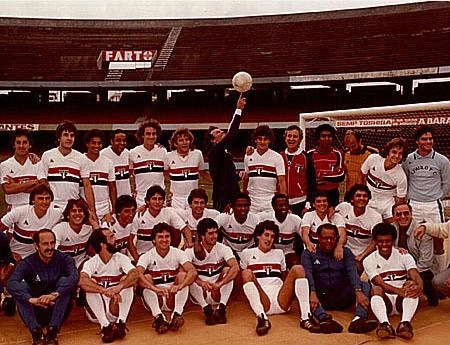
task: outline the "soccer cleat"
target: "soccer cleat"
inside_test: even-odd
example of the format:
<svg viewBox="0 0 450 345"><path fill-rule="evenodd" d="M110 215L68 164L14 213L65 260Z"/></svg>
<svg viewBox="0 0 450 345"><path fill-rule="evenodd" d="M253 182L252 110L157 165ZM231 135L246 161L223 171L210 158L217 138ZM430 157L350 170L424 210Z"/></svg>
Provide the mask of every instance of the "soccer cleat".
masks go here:
<svg viewBox="0 0 450 345"><path fill-rule="evenodd" d="M32 345L45 345L45 340L42 331L42 329L38 328L31 331L32 338L33 340Z"/></svg>
<svg viewBox="0 0 450 345"><path fill-rule="evenodd" d="M158 334L163 334L169 331L170 326L168 322L165 319L163 314L158 314L154 319L153 326Z"/></svg>
<svg viewBox="0 0 450 345"><path fill-rule="evenodd" d="M336 321L332 319L330 320L321 321L319 325L320 329L320 332L326 334L337 333L341 333L343 330L343 326Z"/></svg>
<svg viewBox="0 0 450 345"><path fill-rule="evenodd" d="M110 343L114 341L114 331L112 323L107 326L102 328L100 333L102 334L102 341L105 343Z"/></svg>
<svg viewBox="0 0 450 345"><path fill-rule="evenodd" d="M58 329L56 327L50 326L48 329L46 336L46 345L58 345L59 343L57 337L58 333Z"/></svg>
<svg viewBox="0 0 450 345"><path fill-rule="evenodd" d="M403 321L399 323L396 330L397 336L398 336L405 339L411 339L413 336L414 335L412 326L410 322L408 321Z"/></svg>
<svg viewBox="0 0 450 345"><path fill-rule="evenodd" d="M126 335L126 331L129 331L125 323L121 320L120 320L115 324L114 329L114 338L117 339L123 339Z"/></svg>
<svg viewBox="0 0 450 345"><path fill-rule="evenodd" d="M215 317L214 316L214 312L211 306L209 305L208 305L203 308L203 309L205 320L206 325L215 325L216 323Z"/></svg>
<svg viewBox="0 0 450 345"><path fill-rule="evenodd" d="M3 309L5 315L9 316L13 316L15 313L16 308L16 304L14 299L5 289L5 292L1 294L0 307L0 309Z"/></svg>
<svg viewBox="0 0 450 345"><path fill-rule="evenodd" d="M320 326L316 321L314 317L310 314L308 318L309 319L301 320L300 321L300 327L310 332L311 333L320 333L321 331Z"/></svg>
<svg viewBox="0 0 450 345"><path fill-rule="evenodd" d="M226 324L227 322L226 309L226 305L225 305L222 303L221 302L215 312L215 320L217 324Z"/></svg>
<svg viewBox="0 0 450 345"><path fill-rule="evenodd" d="M375 320L366 320L361 317L351 322L348 328L348 332L350 333L361 334L370 332L376 329L379 323Z"/></svg>
<svg viewBox="0 0 450 345"><path fill-rule="evenodd" d="M170 328L172 331L176 331L181 328L184 324L184 317L176 312L174 312L170 323Z"/></svg>
<svg viewBox="0 0 450 345"><path fill-rule="evenodd" d="M387 322L384 322L380 324L379 323L376 333L379 339L391 339L395 338L395 332L391 325Z"/></svg>
<svg viewBox="0 0 450 345"><path fill-rule="evenodd" d="M264 318L264 316L262 313L259 317L258 315L257 322L256 333L260 336L267 334L271 327L271 324L269 320Z"/></svg>

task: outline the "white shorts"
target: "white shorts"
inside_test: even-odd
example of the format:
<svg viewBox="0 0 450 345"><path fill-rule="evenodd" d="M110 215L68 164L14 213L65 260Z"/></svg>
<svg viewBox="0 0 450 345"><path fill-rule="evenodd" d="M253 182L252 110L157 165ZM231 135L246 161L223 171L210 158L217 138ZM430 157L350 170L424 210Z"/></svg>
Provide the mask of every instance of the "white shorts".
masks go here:
<svg viewBox="0 0 450 345"><path fill-rule="evenodd" d="M409 202L412 208L412 213L415 220L419 223L425 223L423 222L432 223L440 223L445 221L444 214L444 207L441 200L439 200L428 202L424 202L409 200Z"/></svg>
<svg viewBox="0 0 450 345"><path fill-rule="evenodd" d="M386 297L388 298L391 303L392 307L392 313L391 311L390 315L400 315L400 312L397 310L396 305L396 301L398 296L397 294L393 294L385 293Z"/></svg>
<svg viewBox="0 0 450 345"><path fill-rule="evenodd" d="M392 217L392 206L393 206L395 202L394 198L390 198L390 199L370 200L367 206L371 208L381 215L383 220Z"/></svg>
<svg viewBox="0 0 450 345"><path fill-rule="evenodd" d="M181 209L189 209L189 206L188 201L186 196L172 196L171 205L171 207Z"/></svg>
<svg viewBox="0 0 450 345"><path fill-rule="evenodd" d="M278 298L279 292L283 284L277 285L272 284L267 286L262 286L263 291L265 292L268 297L270 302L270 306L268 311L266 313L267 315L282 314L286 313L287 311L281 308L278 302Z"/></svg>

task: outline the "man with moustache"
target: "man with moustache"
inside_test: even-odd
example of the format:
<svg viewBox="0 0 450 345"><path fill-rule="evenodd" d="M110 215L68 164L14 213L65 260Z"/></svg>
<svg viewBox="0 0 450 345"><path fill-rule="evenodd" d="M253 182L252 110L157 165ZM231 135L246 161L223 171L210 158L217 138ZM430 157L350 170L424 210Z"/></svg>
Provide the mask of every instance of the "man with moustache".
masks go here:
<svg viewBox="0 0 450 345"><path fill-rule="evenodd" d="M31 333L33 340L33 345L53 345L58 344L57 335L64 320L68 313L69 302L78 282L78 273L73 259L67 254L55 250L56 240L54 233L48 229L42 229L32 235L36 252L28 256L19 262L8 283L8 290L15 299L22 319ZM43 331L46 326L47 330L45 337Z"/></svg>

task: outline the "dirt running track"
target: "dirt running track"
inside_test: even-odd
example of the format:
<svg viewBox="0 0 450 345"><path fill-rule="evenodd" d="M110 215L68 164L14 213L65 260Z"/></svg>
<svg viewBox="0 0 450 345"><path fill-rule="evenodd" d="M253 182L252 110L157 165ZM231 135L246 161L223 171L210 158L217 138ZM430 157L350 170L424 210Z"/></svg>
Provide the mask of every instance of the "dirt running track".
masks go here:
<svg viewBox="0 0 450 345"><path fill-rule="evenodd" d="M253 345L283 345L287 344L318 345L338 344L343 345L369 344L378 342L375 332L361 335L351 334L345 330L352 318L352 312L332 312L333 316L345 326L344 332L340 334L327 335L323 334L311 334L299 328L298 323L298 306L294 307L288 315L271 316L272 328L267 336L260 337L255 334L256 319L250 310L242 294L228 307L228 325L205 326L199 307L189 304L185 311L185 326L176 333L170 332L164 335L158 335L151 327L152 319L150 315L142 306L140 300L135 300L127 325L130 330L125 339L114 342L114 344L127 345L149 344L156 345ZM428 307L425 301L421 301L418 312L413 322L415 335L412 341L408 341L401 339L383 341L383 344L403 344L407 343L441 345L448 344L450 333L450 298L441 302L438 307ZM102 344L98 331L98 326L87 321L83 310L75 306L69 318L63 327L59 339L60 345ZM0 314L0 345L9 344L31 344L31 337L17 315L13 317L8 317ZM393 316L392 321L395 328L399 321L399 316Z"/></svg>

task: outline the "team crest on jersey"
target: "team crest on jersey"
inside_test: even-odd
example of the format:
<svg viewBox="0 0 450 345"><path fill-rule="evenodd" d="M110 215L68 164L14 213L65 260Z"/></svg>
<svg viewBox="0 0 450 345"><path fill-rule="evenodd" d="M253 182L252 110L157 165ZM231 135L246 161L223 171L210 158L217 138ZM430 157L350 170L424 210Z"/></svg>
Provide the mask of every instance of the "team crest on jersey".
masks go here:
<svg viewBox="0 0 450 345"><path fill-rule="evenodd" d="M213 267L211 266L210 265L207 269L208 275L212 275L213 271Z"/></svg>
<svg viewBox="0 0 450 345"><path fill-rule="evenodd" d="M125 173L125 169L121 168L118 170L120 176L123 177Z"/></svg>
<svg viewBox="0 0 450 345"><path fill-rule="evenodd" d="M256 171L258 175L261 175L262 171L262 168L257 168Z"/></svg>
<svg viewBox="0 0 450 345"><path fill-rule="evenodd" d="M90 177L93 181L94 183L98 181L99 179L99 174L97 173L92 173L91 172Z"/></svg>
<svg viewBox="0 0 450 345"><path fill-rule="evenodd" d="M152 170L154 166L154 162L149 162L148 165L149 170Z"/></svg>
<svg viewBox="0 0 450 345"><path fill-rule="evenodd" d="M270 274L272 270L272 266L268 265L267 266L263 266L263 268L267 275L271 275Z"/></svg>
<svg viewBox="0 0 450 345"><path fill-rule="evenodd" d="M185 178L187 178L190 172L190 170L188 169L184 169L182 170L182 174L183 174Z"/></svg>
<svg viewBox="0 0 450 345"><path fill-rule="evenodd" d="M164 283L167 283L170 277L171 276L167 273L163 273L161 276L162 279Z"/></svg>
<svg viewBox="0 0 450 345"><path fill-rule="evenodd" d="M59 172L63 179L65 179L68 174L68 170L64 169L60 169Z"/></svg>
<svg viewBox="0 0 450 345"><path fill-rule="evenodd" d="M295 168L298 174L300 171L304 171L305 169L304 165L300 164L295 164Z"/></svg>

